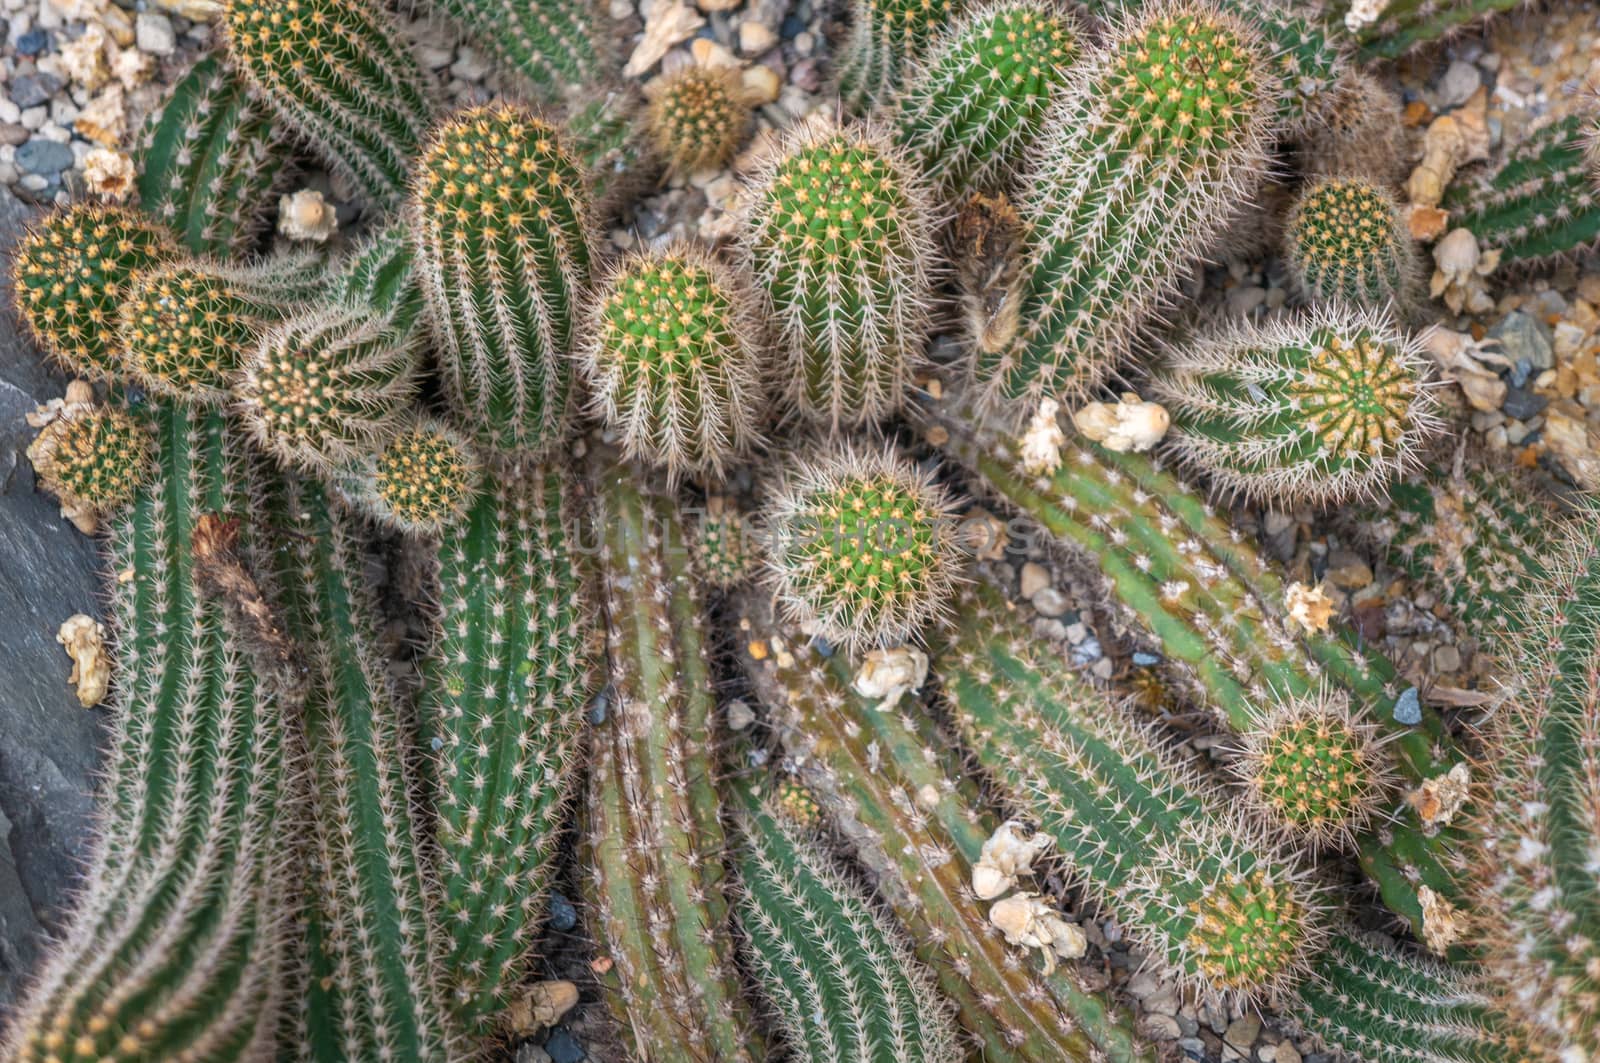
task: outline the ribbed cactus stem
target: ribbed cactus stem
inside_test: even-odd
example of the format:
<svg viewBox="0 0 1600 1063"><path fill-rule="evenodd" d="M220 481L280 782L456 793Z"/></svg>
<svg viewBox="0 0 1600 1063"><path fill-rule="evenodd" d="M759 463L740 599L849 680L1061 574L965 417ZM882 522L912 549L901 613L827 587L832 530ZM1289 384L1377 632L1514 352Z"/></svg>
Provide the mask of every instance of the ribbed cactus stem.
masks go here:
<svg viewBox="0 0 1600 1063"><path fill-rule="evenodd" d="M754 275L771 302L779 333L786 406L834 430L874 420L898 409L914 368L921 363L931 294L932 217L920 176L878 134L815 116L799 125L757 176L751 195L744 244Z"/></svg>
<svg viewBox="0 0 1600 1063"><path fill-rule="evenodd" d="M336 267L334 290L343 301L377 310L390 316L392 325L403 332L420 327L423 311L422 291L414 267L414 257L409 231L405 224L393 223L371 234Z"/></svg>
<svg viewBox="0 0 1600 1063"><path fill-rule="evenodd" d="M1203 0L1163 0L1126 19L1102 49L1082 60L1082 69L1047 117L1044 147L1017 199L1031 241L1018 283L1019 327L1014 337L995 336L977 353L974 370L990 401L1011 407L1015 400L1080 394L1104 380L1140 324L1165 298L1176 274L1223 229L1231 212L1246 200L1264 162L1275 124L1270 102L1279 92L1267 45L1249 23Z"/></svg>
<svg viewBox="0 0 1600 1063"><path fill-rule="evenodd" d="M907 1063L951 1063L964 1058L949 1013L930 976L896 928L840 870L824 850L814 828L755 793L751 783L734 784L739 827L736 863L740 876L735 911L748 941L746 954L764 997L775 1013L787 1047L798 1060L826 1063L846 1059L903 1061Z"/></svg>
<svg viewBox="0 0 1600 1063"><path fill-rule="evenodd" d="M1049 107L1064 89L1082 46L1081 31L1072 16L1050 0L1001 0L963 17L942 37L898 99L893 119L897 142L921 167L937 191L945 195L971 188L1002 190L1022 167L1038 141Z"/></svg>
<svg viewBox="0 0 1600 1063"><path fill-rule="evenodd" d="M1382 5L1375 20L1351 22L1350 13L1355 6L1352 0L1335 0L1322 9L1329 23L1328 32L1332 34L1346 33L1354 36L1359 45L1359 56L1366 61L1396 59L1417 48L1446 39L1493 15L1520 7L1521 0L1392 0Z"/></svg>
<svg viewBox="0 0 1600 1063"><path fill-rule="evenodd" d="M603 583L611 679L605 721L594 730L584 829L596 940L615 966L603 980L606 1002L622 1031L622 1039L642 1053L675 1052L686 1058L745 1062L763 1055L761 1041L742 1005L732 949L724 834L715 782L717 732L712 678L681 526L671 502L640 490L627 466L609 466L600 473L595 521Z"/></svg>
<svg viewBox="0 0 1600 1063"><path fill-rule="evenodd" d="M837 61L837 91L847 113L860 114L890 100L913 65L958 12L959 0L852 0L850 7L850 29Z"/></svg>
<svg viewBox="0 0 1600 1063"><path fill-rule="evenodd" d="M485 1026L502 1010L526 969L528 949L540 922L554 866L555 846L571 805L583 741L584 709L595 687L597 646L587 629L590 619L574 536L572 489L556 467L496 468L483 494L462 518L444 524L437 547L439 598L437 631L425 661L422 693L424 732L435 745L442 917L454 1010L471 1026Z"/></svg>
<svg viewBox="0 0 1600 1063"><path fill-rule="evenodd" d="M1421 276L1415 246L1401 216L1398 200L1381 185L1361 177L1326 177L1302 191L1288 219L1285 240L1285 257L1296 278L1316 300L1340 300L1384 310L1392 303L1407 310L1416 298Z"/></svg>
<svg viewBox="0 0 1600 1063"><path fill-rule="evenodd" d="M582 0L429 0L429 5L450 16L466 31L476 46L493 59L496 68L514 73L534 87L547 104L589 89L606 76L608 64L600 9Z"/></svg>
<svg viewBox="0 0 1600 1063"><path fill-rule="evenodd" d="M555 128L516 107L501 105L467 111L436 130L418 165L411 206L412 236L431 329L439 345L445 390L483 443L505 449L547 450L564 429L571 381L569 354L578 335L580 301L591 271L590 215L584 173Z"/></svg>
<svg viewBox="0 0 1600 1063"><path fill-rule="evenodd" d="M229 60L250 84L257 98L313 145L326 162L348 175L376 206L396 207L404 196L410 169L433 117L433 82L398 31L386 9L370 0L226 0L223 22Z"/></svg>
<svg viewBox="0 0 1600 1063"><path fill-rule="evenodd" d="M296 903L291 848L300 809L286 780L284 704L257 676L249 649L223 624L223 605L201 592L190 538L204 514L251 511L249 460L221 416L157 404L158 473L138 494L111 536L110 571L132 576L110 582L118 641L114 690L95 839L84 880L60 937L9 1022L0 1053L21 1063L100 1059L248 1061L273 1058L281 1011L295 988L288 922Z"/></svg>

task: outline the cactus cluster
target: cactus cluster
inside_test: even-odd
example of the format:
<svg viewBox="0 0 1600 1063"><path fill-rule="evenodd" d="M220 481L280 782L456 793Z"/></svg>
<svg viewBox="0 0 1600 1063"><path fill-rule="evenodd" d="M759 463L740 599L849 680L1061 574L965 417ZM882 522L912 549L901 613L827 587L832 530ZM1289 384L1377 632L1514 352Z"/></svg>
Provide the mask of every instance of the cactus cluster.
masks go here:
<svg viewBox="0 0 1600 1063"><path fill-rule="evenodd" d="M1415 250L1394 196L1378 185L1359 177L1329 177L1312 184L1301 193L1289 217L1285 239L1285 257L1300 284L1317 300L1342 300L1360 305L1382 307L1392 302L1406 308L1415 297L1420 275Z"/></svg>
<svg viewBox="0 0 1600 1063"><path fill-rule="evenodd" d="M607 48L599 36L599 15L592 6L579 0L560 0L529 3L524 0L430 0L430 4L451 18L468 32L475 44L497 60L500 67L521 77L550 102L606 79Z"/></svg>

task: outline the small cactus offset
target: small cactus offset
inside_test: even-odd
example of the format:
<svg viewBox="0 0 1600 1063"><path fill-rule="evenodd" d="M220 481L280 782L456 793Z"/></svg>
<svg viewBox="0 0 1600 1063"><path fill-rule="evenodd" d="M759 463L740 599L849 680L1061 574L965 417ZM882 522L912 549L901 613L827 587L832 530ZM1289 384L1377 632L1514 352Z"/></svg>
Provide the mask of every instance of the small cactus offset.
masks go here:
<svg viewBox="0 0 1600 1063"><path fill-rule="evenodd" d="M754 575L759 557L758 533L735 501L723 496L709 496L692 530L691 543L698 572L715 590L726 591L738 586Z"/></svg>
<svg viewBox="0 0 1600 1063"><path fill-rule="evenodd" d="M578 335L583 293L589 282L592 258L589 209L583 171L555 128L517 107L499 105L466 111L435 131L419 163L411 203L412 238L430 326L439 345L445 389L485 445L541 453L559 439L565 427L571 380L569 354Z"/></svg>
<svg viewBox="0 0 1600 1063"><path fill-rule="evenodd" d="M584 0L428 0L428 5L456 20L483 52L494 58L501 69L513 72L537 90L544 103L552 103L603 80L610 62L600 35L602 10Z"/></svg>
<svg viewBox="0 0 1600 1063"><path fill-rule="evenodd" d="M1071 15L1050 0L1004 0L965 16L942 38L897 101L893 122L898 143L921 167L937 191L946 195L969 188L1000 190L1015 176L1037 144L1050 105L1063 91L1082 46L1082 32Z"/></svg>
<svg viewBox="0 0 1600 1063"><path fill-rule="evenodd" d="M860 114L891 99L913 65L959 12L960 0L851 0L848 33L837 60L837 90L845 113Z"/></svg>
<svg viewBox="0 0 1600 1063"><path fill-rule="evenodd" d="M1286 508L1304 504L1325 505L1374 496L1417 462L1420 448L1440 427L1427 386L1428 364L1417 343L1376 314L1335 307L1263 325L1243 323L1173 345L1154 377L1153 397L1165 405L1173 421L1167 439L1173 450L1223 492Z"/></svg>
<svg viewBox="0 0 1600 1063"><path fill-rule="evenodd" d="M760 421L764 413L761 320L745 281L708 254L684 243L662 251L634 255L620 265L598 291L580 361L594 389L593 406L617 432L625 457L663 468L672 482L688 472L719 476L733 460L750 453L760 439Z"/></svg>
<svg viewBox="0 0 1600 1063"><path fill-rule="evenodd" d="M736 70L728 67L689 66L666 78L650 101L647 118L650 135L657 153L673 170L683 173L718 169L729 160L745 139L754 112Z"/></svg>
<svg viewBox="0 0 1600 1063"><path fill-rule="evenodd" d="M853 648L892 645L918 637L923 627L944 613L963 563L951 500L930 478L891 450L842 447L818 460L796 466L767 512L769 582L791 617L832 642Z"/></svg>
<svg viewBox="0 0 1600 1063"><path fill-rule="evenodd" d="M851 1060L905 1063L953 1063L964 1058L945 1002L895 926L839 870L816 836L816 825L795 816L815 818L820 812L807 796L787 791L787 805L756 794L754 784L734 784L739 833L734 856L740 877L734 908L747 939L746 955L764 997L776 1016L787 1047L796 1060L823 1063Z"/></svg>
<svg viewBox="0 0 1600 1063"><path fill-rule="evenodd" d="M921 180L875 132L814 117L799 125L755 180L743 239L752 271L771 302L778 326L785 406L835 431L879 419L898 409L914 368L921 363L929 322L927 305L932 293L929 271L934 258L930 209Z"/></svg>
<svg viewBox="0 0 1600 1063"><path fill-rule="evenodd" d="M59 499L66 509L81 511L99 517L113 513L128 503L154 472L155 448L148 426L135 415L118 407L69 403L41 431L27 451L41 486Z"/></svg>
<svg viewBox="0 0 1600 1063"><path fill-rule="evenodd" d="M136 271L171 261L179 255L178 245L169 230L135 210L115 207L76 206L49 215L19 243L12 260L12 279L19 316L42 350L64 369L96 381L112 379L123 370L116 341L118 308Z"/></svg>
<svg viewBox="0 0 1600 1063"><path fill-rule="evenodd" d="M434 89L429 76L393 25L386 9L371 0L226 0L222 21L229 60L248 81L257 98L310 143L329 164L346 173L378 207L397 207L405 193L408 173L432 121Z"/></svg>
<svg viewBox="0 0 1600 1063"><path fill-rule="evenodd" d="M1419 260L1394 196L1379 185L1360 177L1326 177L1302 191L1289 216L1285 237L1285 258L1298 281L1315 300L1339 300L1379 308L1395 303L1402 311L1411 308L1417 296L1421 277Z"/></svg>
<svg viewBox="0 0 1600 1063"><path fill-rule="evenodd" d="M436 419L420 417L394 435L361 465L349 490L353 500L372 518L401 532L421 536L438 534L443 528L463 518L478 491L484 473L473 447L452 427Z"/></svg>
<svg viewBox="0 0 1600 1063"><path fill-rule="evenodd" d="M1045 146L1017 198L1030 241L1019 282L1016 331L984 337L973 367L988 402L1026 416L1015 400L1033 402L1059 394L1076 398L1105 379L1134 332L1165 297L1175 272L1220 232L1266 166L1277 87L1266 44L1249 24L1203 0L1162 0L1124 21L1101 50L1083 59L1081 69L1046 121Z"/></svg>

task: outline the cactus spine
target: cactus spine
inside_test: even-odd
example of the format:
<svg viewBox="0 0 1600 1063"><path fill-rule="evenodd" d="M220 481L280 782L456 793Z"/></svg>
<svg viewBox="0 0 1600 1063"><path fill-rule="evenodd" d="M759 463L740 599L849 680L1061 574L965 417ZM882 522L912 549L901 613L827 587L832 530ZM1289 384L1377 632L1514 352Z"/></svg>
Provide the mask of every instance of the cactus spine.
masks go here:
<svg viewBox="0 0 1600 1063"><path fill-rule="evenodd" d="M802 415L836 430L881 418L898 408L913 369L920 364L928 325L927 303L932 291L927 265L934 257L927 197L919 179L876 133L814 117L801 124L759 174L753 187L744 239L752 270L778 316L786 403Z"/></svg>
<svg viewBox="0 0 1600 1063"><path fill-rule="evenodd" d="M479 48L494 59L498 68L514 72L533 86L547 103L582 89L586 90L603 79L608 65L602 42L599 9L581 0L430 0L431 4L461 25Z"/></svg>
<svg viewBox="0 0 1600 1063"><path fill-rule="evenodd" d="M549 448L564 431L571 374L568 357L578 333L581 294L589 282L592 256L583 172L554 128L515 107L497 106L468 111L436 130L420 162L412 199L412 235L431 328L440 345L445 389L487 445L538 452Z"/></svg>
<svg viewBox="0 0 1600 1063"><path fill-rule="evenodd" d="M1316 182L1302 192L1290 214L1285 235L1285 256L1299 283L1318 300L1339 300L1381 308L1392 302L1406 308L1414 301L1421 275L1413 242L1402 220L1397 200L1383 188L1360 177L1327 177Z"/></svg>
<svg viewBox="0 0 1600 1063"><path fill-rule="evenodd" d="M673 169L683 173L718 169L728 161L745 138L753 111L736 71L723 67L689 66L668 77L649 103L648 124L657 152Z"/></svg>
<svg viewBox="0 0 1600 1063"><path fill-rule="evenodd" d="M959 0L851 0L849 34L840 52L837 69L837 91L846 113L861 114L890 99L905 78L907 71L958 12Z"/></svg>
<svg viewBox="0 0 1600 1063"><path fill-rule="evenodd" d="M116 687L94 847L86 880L61 937L0 1042L6 1058L26 1063L73 1059L255 1060L272 1058L279 1013L294 984L286 924L293 904L287 843L297 806L285 785L284 699L257 678L248 650L222 620L222 604L202 596L190 538L204 513L243 512L249 505L247 459L219 413L194 414L160 404L153 413L158 439L158 475L140 490L112 536L112 572L132 572L132 579L115 581L112 611L119 632Z"/></svg>
<svg viewBox="0 0 1600 1063"><path fill-rule="evenodd" d="M894 123L897 143L918 163L938 192L945 196L970 188L999 190L1009 183L1038 141L1050 105L1064 89L1080 49L1081 32L1074 19L1050 0L1005 0L965 16L945 35L897 102Z"/></svg>
<svg viewBox="0 0 1600 1063"><path fill-rule="evenodd" d="M1046 121L1046 147L1019 197L1025 228L1032 235L1016 297L1020 302L1016 335L989 337L976 354L975 372L989 402L998 404L1065 393L1073 397L1102 382L1146 315L1161 302L1177 265L1202 251L1265 167L1265 154L1274 124L1269 103L1277 94L1265 44L1245 22L1201 0L1166 0L1145 8L1117 29L1104 49L1089 57Z"/></svg>
<svg viewBox="0 0 1600 1063"><path fill-rule="evenodd" d="M691 543L698 572L715 589L725 591L739 585L752 575L758 559L758 545L754 540L755 532L735 500L721 496L709 496L692 530Z"/></svg>
<svg viewBox="0 0 1600 1063"><path fill-rule="evenodd" d="M839 870L804 823L795 823L790 812L776 811L748 785L736 786L740 843L735 852L741 882L734 907L748 940L747 955L765 999L775 1011L786 1045L797 1059L829 1063L842 1060L951 1063L963 1058L945 1003L900 933Z"/></svg>
<svg viewBox="0 0 1600 1063"><path fill-rule="evenodd" d="M1263 325L1244 323L1173 345L1154 380L1153 396L1167 407L1173 421L1167 440L1182 460L1201 471L1221 491L1288 509L1303 504L1326 505L1374 496L1416 463L1419 447L1441 427L1425 383L1429 370L1419 345L1377 314L1336 307Z"/></svg>
<svg viewBox="0 0 1600 1063"><path fill-rule="evenodd" d="M226 0L223 19L228 55L235 68L248 80L255 95L316 148L325 161L349 175L377 207L393 207L403 198L410 169L434 114L431 81L404 40L388 22L388 12L366 0Z"/></svg>

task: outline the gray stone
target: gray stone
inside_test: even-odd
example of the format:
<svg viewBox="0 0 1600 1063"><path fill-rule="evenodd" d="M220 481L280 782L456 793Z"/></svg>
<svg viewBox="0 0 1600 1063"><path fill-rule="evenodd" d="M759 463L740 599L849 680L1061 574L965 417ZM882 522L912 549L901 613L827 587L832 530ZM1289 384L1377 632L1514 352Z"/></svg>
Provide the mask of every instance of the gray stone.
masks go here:
<svg viewBox="0 0 1600 1063"><path fill-rule="evenodd" d="M15 162L25 172L47 177L59 174L73 165L74 156L69 146L39 136L35 136L16 149Z"/></svg>
<svg viewBox="0 0 1600 1063"><path fill-rule="evenodd" d="M1488 330L1487 338L1499 341L1499 350L1513 365L1525 361L1531 368L1540 370L1552 368L1554 364L1553 336L1548 326L1537 317L1519 310L1510 313Z"/></svg>
<svg viewBox="0 0 1600 1063"><path fill-rule="evenodd" d="M1467 102L1482 82L1479 70L1469 63L1458 60L1452 63L1439 83L1436 90L1438 106L1442 110L1459 106Z"/></svg>
<svg viewBox="0 0 1600 1063"><path fill-rule="evenodd" d="M1540 414L1549 403L1547 398L1521 387L1511 387L1507 389L1502 409L1506 416L1519 420L1526 420Z"/></svg>
<svg viewBox="0 0 1600 1063"><path fill-rule="evenodd" d="M172 55L176 46L176 35L170 19L164 14L157 12L145 12L137 15L135 21L136 44L139 50L152 55L165 56Z"/></svg>
<svg viewBox="0 0 1600 1063"><path fill-rule="evenodd" d="M31 132L20 124L6 123L0 125L0 144L7 144L15 146L25 143L31 137Z"/></svg>
<svg viewBox="0 0 1600 1063"><path fill-rule="evenodd" d="M34 434L24 419L40 402L64 393L65 379L46 368L34 347L17 333L12 314L0 317L0 615L6 619L0 630L0 1010L12 999L39 962L40 931L54 926L87 854L89 820L104 710L83 710L66 681L71 663L54 638L61 621L77 612L98 614L102 596L99 559L94 543L61 518L53 500L35 490L31 468L22 454ZM32 213L8 192L0 188L0 253L8 258L22 226ZM0 302L11 306L9 271L0 271Z"/></svg>
<svg viewBox="0 0 1600 1063"><path fill-rule="evenodd" d="M544 1049L553 1063L578 1063L587 1058L586 1053L569 1031L562 1027L557 1027L545 1042Z"/></svg>
<svg viewBox="0 0 1600 1063"><path fill-rule="evenodd" d="M61 86L61 80L54 75L47 73L35 73L20 76L12 80L9 87L9 96L13 103L24 110L45 104Z"/></svg>

